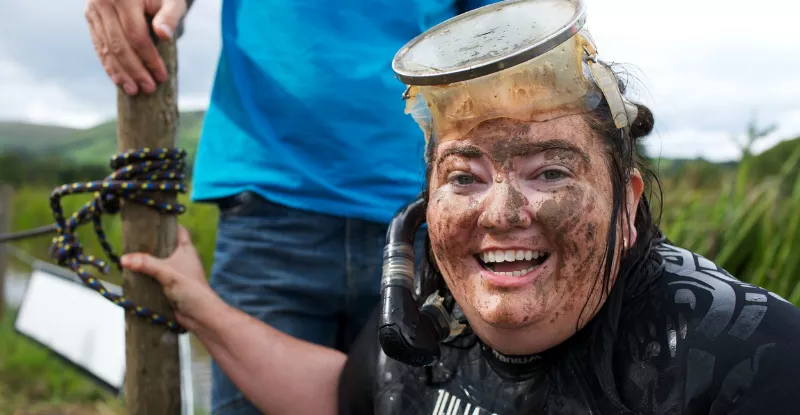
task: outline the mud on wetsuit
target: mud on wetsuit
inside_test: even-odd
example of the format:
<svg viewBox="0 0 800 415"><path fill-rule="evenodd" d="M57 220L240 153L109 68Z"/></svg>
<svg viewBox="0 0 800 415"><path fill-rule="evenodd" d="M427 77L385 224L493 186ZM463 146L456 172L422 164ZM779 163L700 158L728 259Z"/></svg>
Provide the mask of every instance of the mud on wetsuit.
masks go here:
<svg viewBox="0 0 800 415"><path fill-rule="evenodd" d="M618 339L615 344L613 370L621 400L630 409L643 414L800 414L800 310L775 294L735 279L708 259L678 247L662 243L658 250L665 262L663 272L636 323L620 326ZM374 317L354 346L341 378L340 414L378 415L603 414L616 413L581 357L556 351L528 357L504 357L489 349L473 335L467 335L442 348L442 362L431 370L409 367L387 358L379 348ZM547 373L546 367L556 359L569 359L561 369Z"/></svg>

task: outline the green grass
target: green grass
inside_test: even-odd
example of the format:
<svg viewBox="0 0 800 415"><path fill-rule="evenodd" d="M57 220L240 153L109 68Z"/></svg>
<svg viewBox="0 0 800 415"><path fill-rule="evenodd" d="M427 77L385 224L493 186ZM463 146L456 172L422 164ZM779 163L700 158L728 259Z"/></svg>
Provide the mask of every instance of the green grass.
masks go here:
<svg viewBox="0 0 800 415"><path fill-rule="evenodd" d="M53 356L50 351L14 332L13 323L15 316L14 310L7 310L0 321L0 415L12 415L24 410L28 413L48 413L53 414L68 413L73 410L78 411L73 413L95 414L106 413L111 414L122 413L122 403L116 397L89 380L71 366ZM52 408L59 408L59 412L52 412Z"/></svg>
<svg viewBox="0 0 800 415"><path fill-rule="evenodd" d="M737 169L722 176L715 188L694 188L686 185L687 179L683 177L672 178L664 182L664 212L661 225L669 237L677 244L702 254L713 260L739 279L761 286L782 296L800 307L800 253L800 191L800 181L796 180L800 164L800 146L795 146L783 164L771 169L775 172L764 175L752 173L758 159L749 158L742 161Z"/></svg>
<svg viewBox="0 0 800 415"><path fill-rule="evenodd" d="M90 380L72 366L57 358L52 352L15 332L13 326L16 311L8 308L0 319L0 415L125 415L125 405L123 397L117 397ZM209 415L197 407L194 415Z"/></svg>
<svg viewBox="0 0 800 415"><path fill-rule="evenodd" d="M212 205L190 203L188 193L179 195L179 201L187 206L187 212L178 217L178 222L189 230L208 274L213 260L213 251L215 242L217 221L216 209ZM16 191L13 204L14 219L11 231L19 231L55 223L49 204L50 189L40 188L27 188ZM16 242L15 246L43 260L52 261L49 256L49 248L53 234ZM91 224L87 223L78 229L77 234L86 254L91 254L107 259ZM117 254L121 253L122 240L121 223L119 215L103 217L104 230L109 242ZM62 199L62 205L66 216L74 213L92 197L88 193L68 196ZM108 275L102 275L102 278L118 285L121 281L121 276L117 269L112 266ZM26 271L31 269L24 263L14 258L11 266ZM101 276L100 272L90 269L93 274Z"/></svg>
<svg viewBox="0 0 800 415"><path fill-rule="evenodd" d="M123 396L116 396L99 386L72 366L60 359L47 349L15 332L13 326L17 310L7 309L0 319L0 415L125 415L125 404ZM195 406L194 415L208 415L210 414Z"/></svg>

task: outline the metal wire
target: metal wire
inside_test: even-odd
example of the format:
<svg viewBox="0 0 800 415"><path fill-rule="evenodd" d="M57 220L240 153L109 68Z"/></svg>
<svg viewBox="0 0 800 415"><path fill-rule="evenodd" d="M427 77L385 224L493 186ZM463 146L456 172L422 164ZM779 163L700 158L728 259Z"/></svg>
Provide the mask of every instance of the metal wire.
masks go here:
<svg viewBox="0 0 800 415"><path fill-rule="evenodd" d="M0 244L41 236L51 234L57 232L57 225L53 224L28 230L10 233L0 234Z"/></svg>

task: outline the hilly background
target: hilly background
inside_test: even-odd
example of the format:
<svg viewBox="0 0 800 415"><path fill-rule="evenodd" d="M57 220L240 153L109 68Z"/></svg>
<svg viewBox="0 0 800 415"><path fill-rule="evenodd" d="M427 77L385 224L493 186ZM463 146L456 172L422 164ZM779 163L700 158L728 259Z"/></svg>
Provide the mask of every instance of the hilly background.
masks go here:
<svg viewBox="0 0 800 415"><path fill-rule="evenodd" d="M0 122L0 182L8 183L18 189L24 187L40 187L53 188L62 184L88 181L101 180L111 172L109 164L110 158L117 153L117 120L111 120L86 129L79 129L15 122ZM188 151L186 175L190 178L193 161L205 112L201 111L181 112L178 123L177 145Z"/></svg>
<svg viewBox="0 0 800 415"><path fill-rule="evenodd" d="M94 164L107 165L110 157L117 152L117 123L115 119L87 129L74 129L70 128L13 122L0 122L0 153L16 153L31 156L37 156L48 157L57 155L71 161L82 164ZM191 150L196 148L205 111L195 111L193 112L182 112L179 119L178 146Z"/></svg>
<svg viewBox="0 0 800 415"><path fill-rule="evenodd" d="M0 122L0 180L16 186L41 184L47 186L80 181L97 180L107 175L110 171L108 166L109 158L117 152L117 120L111 120L87 129L79 129L15 122ZM652 167L664 178L680 177L692 181L691 185L698 187L713 186L720 175L737 168L738 162L716 163L700 159L663 159L651 160ZM778 173L781 166L800 145L800 137L784 141L754 157L751 164L749 175L761 177ZM177 145L189 151L188 163L191 167L205 113L203 110L180 113ZM757 130L751 126L751 132ZM189 167L187 174L192 173Z"/></svg>

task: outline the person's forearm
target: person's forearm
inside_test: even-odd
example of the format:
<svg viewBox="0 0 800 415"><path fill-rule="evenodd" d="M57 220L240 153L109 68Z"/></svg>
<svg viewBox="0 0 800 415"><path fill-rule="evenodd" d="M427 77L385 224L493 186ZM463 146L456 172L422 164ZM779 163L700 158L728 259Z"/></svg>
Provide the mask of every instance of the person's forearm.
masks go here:
<svg viewBox="0 0 800 415"><path fill-rule="evenodd" d="M337 410L337 394L339 379L346 357L343 353L333 349L317 345L291 337L232 307L226 305L217 307L194 332L218 364L251 402L266 414L335 414Z"/></svg>

